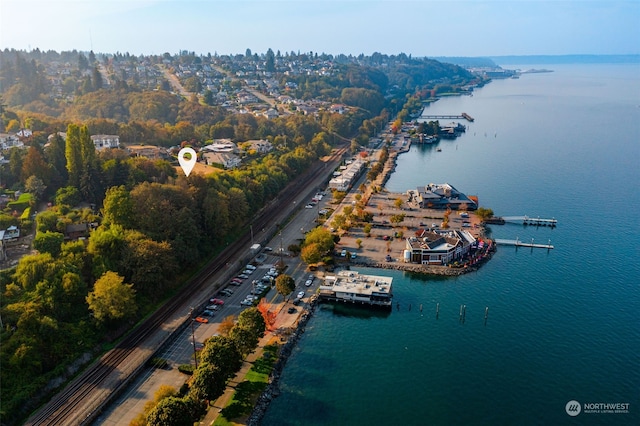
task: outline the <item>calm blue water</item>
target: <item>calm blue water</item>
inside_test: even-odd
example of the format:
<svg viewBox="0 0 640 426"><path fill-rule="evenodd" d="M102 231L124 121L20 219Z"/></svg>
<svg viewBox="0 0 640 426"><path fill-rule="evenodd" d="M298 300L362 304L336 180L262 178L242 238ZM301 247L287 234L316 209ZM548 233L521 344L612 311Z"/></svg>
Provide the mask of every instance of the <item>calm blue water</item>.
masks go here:
<svg viewBox="0 0 640 426"><path fill-rule="evenodd" d="M394 294L401 307L388 314L324 305L317 311L286 367L281 382L282 394L271 404L263 425L415 425L640 424L640 88L639 65L556 66L553 73L523 75L520 79L498 80L475 92L474 96L439 100L428 108L428 114L468 113L476 119L465 135L454 141L441 141L436 148L416 146L399 158L397 170L386 186L392 191L402 191L432 182L447 182L466 193L479 195L481 206L492 208L497 215L523 215L557 218L560 225L554 229L508 225L491 227L493 237L553 243L555 251L502 248L479 272L452 279L414 277L398 272L381 272L394 276ZM581 414L575 418L567 416L564 405L572 399L584 403L630 403L630 414ZM465 323L458 321L461 304L467 305ZM484 309L489 306L489 318L484 323ZM439 319L435 315L436 303L440 304Z"/></svg>

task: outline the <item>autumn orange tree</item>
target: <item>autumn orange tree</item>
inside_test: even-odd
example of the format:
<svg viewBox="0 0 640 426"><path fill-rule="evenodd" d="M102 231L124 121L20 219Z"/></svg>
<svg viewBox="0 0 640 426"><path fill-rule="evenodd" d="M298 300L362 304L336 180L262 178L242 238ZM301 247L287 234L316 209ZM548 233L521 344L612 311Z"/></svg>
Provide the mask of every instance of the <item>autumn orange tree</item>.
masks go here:
<svg viewBox="0 0 640 426"><path fill-rule="evenodd" d="M263 297L257 306L257 308L262 315L264 319L267 330L272 330L274 325L275 325L277 313L269 310L270 306Z"/></svg>

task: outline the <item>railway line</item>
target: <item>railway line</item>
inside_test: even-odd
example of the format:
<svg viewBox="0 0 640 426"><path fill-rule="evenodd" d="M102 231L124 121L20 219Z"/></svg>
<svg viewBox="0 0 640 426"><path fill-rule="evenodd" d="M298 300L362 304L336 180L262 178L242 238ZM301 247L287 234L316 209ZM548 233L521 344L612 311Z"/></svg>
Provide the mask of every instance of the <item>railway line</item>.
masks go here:
<svg viewBox="0 0 640 426"><path fill-rule="evenodd" d="M165 335L158 340L163 343L170 339L167 331L162 329L170 320L186 310L192 304L192 300L210 284L212 279L252 241L249 232L245 233L226 248L193 277L180 292L126 336L116 347L105 354L74 379L61 391L27 420L26 425L89 425L106 405L118 395L144 366L157 350L159 345L150 342L153 336ZM273 201L256 216L251 224L258 229L266 228L271 224L282 223L291 213L285 206L295 206L294 200L317 187L317 180L328 175L333 168L329 166L339 160L346 150L346 146L334 150L330 157L291 182L280 194L279 198ZM186 321L188 317L183 317L182 324Z"/></svg>

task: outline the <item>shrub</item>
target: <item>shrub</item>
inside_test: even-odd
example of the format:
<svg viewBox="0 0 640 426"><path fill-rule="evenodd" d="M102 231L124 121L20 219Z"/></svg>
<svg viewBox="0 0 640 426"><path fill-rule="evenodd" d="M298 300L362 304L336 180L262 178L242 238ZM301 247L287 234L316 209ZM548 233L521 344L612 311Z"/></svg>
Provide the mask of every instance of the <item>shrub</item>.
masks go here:
<svg viewBox="0 0 640 426"><path fill-rule="evenodd" d="M195 368L193 365L189 364L183 364L179 366L178 369L181 373L189 375L193 375Z"/></svg>

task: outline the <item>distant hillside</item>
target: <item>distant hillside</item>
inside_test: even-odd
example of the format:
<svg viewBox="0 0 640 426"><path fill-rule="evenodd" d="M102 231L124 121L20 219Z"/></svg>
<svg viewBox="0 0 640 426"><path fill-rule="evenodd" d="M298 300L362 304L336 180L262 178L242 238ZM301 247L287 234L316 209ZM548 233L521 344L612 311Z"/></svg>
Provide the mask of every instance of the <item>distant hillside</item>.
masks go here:
<svg viewBox="0 0 640 426"><path fill-rule="evenodd" d="M640 55L634 55L533 55L511 56L493 56L489 58L499 65L540 64L579 64L602 63L640 63Z"/></svg>
<svg viewBox="0 0 640 426"><path fill-rule="evenodd" d="M434 57L429 59L434 59L440 62L447 63L460 66L466 68L474 67L477 68L482 67L489 68L493 68L497 67L496 63L490 58L486 57Z"/></svg>

